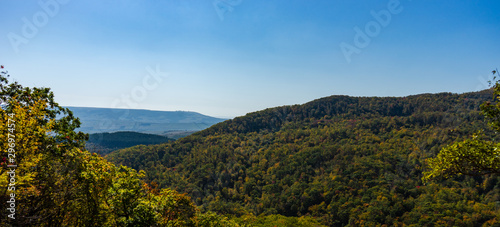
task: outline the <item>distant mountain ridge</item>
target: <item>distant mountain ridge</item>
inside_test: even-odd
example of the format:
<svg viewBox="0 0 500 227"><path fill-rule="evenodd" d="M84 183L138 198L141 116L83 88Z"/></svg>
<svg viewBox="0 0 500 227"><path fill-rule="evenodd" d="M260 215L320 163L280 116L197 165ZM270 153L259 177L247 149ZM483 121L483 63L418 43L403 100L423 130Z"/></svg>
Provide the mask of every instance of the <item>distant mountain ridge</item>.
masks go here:
<svg viewBox="0 0 500 227"><path fill-rule="evenodd" d="M121 109L107 108L85 107L72 107L68 106L75 116L79 118L81 122L81 126L79 130L86 133L99 133L108 132L129 131L154 134L165 135L172 132L187 131L199 131L207 128L217 123L224 121L225 119L212 117L195 112L185 111L159 111L136 109Z"/></svg>

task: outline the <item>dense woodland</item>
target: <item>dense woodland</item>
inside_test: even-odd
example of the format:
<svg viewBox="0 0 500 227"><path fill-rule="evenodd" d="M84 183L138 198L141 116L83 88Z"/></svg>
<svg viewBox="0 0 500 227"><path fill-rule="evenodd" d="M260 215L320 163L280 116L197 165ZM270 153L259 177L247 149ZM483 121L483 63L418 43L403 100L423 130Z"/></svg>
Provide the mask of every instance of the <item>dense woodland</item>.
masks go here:
<svg viewBox="0 0 500 227"><path fill-rule="evenodd" d="M435 156L445 145L468 138L481 129L489 139L496 140L495 134L489 129L479 108L480 104L492 98L492 89L480 92L460 94L445 93L420 95L396 98L331 96L300 105L272 108L250 114L220 123L200 132L167 144L131 147L111 153L105 159L146 172L146 181L161 188L170 188L189 195L200 210L214 212L240 222L248 216L266 217L282 216L307 218L329 226L372 226L384 224L392 225L439 226L491 226L500 223L500 177L493 175L478 177L461 176L422 183L422 172L426 166L426 159Z"/></svg>
<svg viewBox="0 0 500 227"><path fill-rule="evenodd" d="M134 170L128 167L114 165L98 155L84 149L88 134L74 131L80 126L80 122L69 109L61 107L54 100L54 95L49 88L36 88L24 87L16 82L9 83L7 71L0 71L0 147L1 151L0 164L0 215L0 226L242 226L229 219L211 212L201 212L193 203L190 197L170 189L160 189L144 182L144 172ZM287 218L282 216L264 217L272 223L290 222L309 226L315 220ZM261 219L254 216L247 216L241 222L250 221L257 224Z"/></svg>
<svg viewBox="0 0 500 227"><path fill-rule="evenodd" d="M90 134L87 142L86 143L86 149L91 152L98 153L98 154L105 155L115 150L121 149L138 145L146 145L166 143L174 140L167 137L159 135L150 134L126 131L124 132L102 133L98 133Z"/></svg>
<svg viewBox="0 0 500 227"><path fill-rule="evenodd" d="M158 145L141 145L116 151L104 157L84 149L89 135L75 131L81 124L69 109L59 106L54 100L54 94L47 88L28 88L16 83L9 83L7 73L2 71L0 75L0 146L2 153L0 167L0 226L375 226L380 225L407 226L498 226L500 219L500 178L496 175L470 177L464 176L422 182L422 173L428 166L426 162L448 144L466 139L481 130L482 139L494 142L498 139L488 126L479 108L480 104L492 98L492 90L463 94L428 94L397 98L331 96L300 105L271 108L226 121L178 140ZM500 107L491 109L492 116L500 116ZM497 84L495 93L500 95L500 88Z"/></svg>

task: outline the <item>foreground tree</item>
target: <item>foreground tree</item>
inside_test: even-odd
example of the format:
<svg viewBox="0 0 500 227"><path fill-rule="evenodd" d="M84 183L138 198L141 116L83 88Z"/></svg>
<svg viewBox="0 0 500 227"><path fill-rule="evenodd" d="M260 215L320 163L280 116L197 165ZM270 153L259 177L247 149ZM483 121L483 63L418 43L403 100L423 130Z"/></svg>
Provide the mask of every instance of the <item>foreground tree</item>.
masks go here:
<svg viewBox="0 0 500 227"><path fill-rule="evenodd" d="M49 225L61 223L61 220L57 218L64 212L65 206L58 206L71 199L62 180L64 172L60 167L68 151L83 148L87 135L80 132L78 133L74 131L80 124L79 120L73 116L69 110L61 107L55 102L53 93L47 88L26 88L15 82L9 84L7 71L0 72L0 102L2 106L0 112L2 120L0 124L0 147L2 151L3 162L0 171L0 182L2 201L6 201L15 194L16 200L15 206L1 202L2 213L9 212L0 217L4 222L7 218L10 223L20 225L31 225L43 222ZM15 209L7 211L5 205ZM7 214L13 215L8 218Z"/></svg>
<svg viewBox="0 0 500 227"><path fill-rule="evenodd" d="M500 143L493 141L489 141L486 137L483 132L479 132L470 138L463 141L457 142L443 148L435 158L431 158L427 160L429 170L424 172L423 182L438 178L446 178L458 175L462 175L476 176L500 173ZM500 81L496 81L493 88L493 103L488 101L481 105L481 109L489 124L496 132L500 132ZM493 80L496 80L496 75L499 75L498 70L491 71L494 76Z"/></svg>
<svg viewBox="0 0 500 227"><path fill-rule="evenodd" d="M89 135L74 131L81 123L68 109L60 107L54 100L54 94L47 88L26 88L16 83L9 83L7 71L2 71L0 75L0 147L1 151L0 164L0 201L0 226L195 226L198 222L197 209L188 196L166 188L160 192L154 190L142 181L145 173L123 166L118 167L98 155L90 153L83 148Z"/></svg>

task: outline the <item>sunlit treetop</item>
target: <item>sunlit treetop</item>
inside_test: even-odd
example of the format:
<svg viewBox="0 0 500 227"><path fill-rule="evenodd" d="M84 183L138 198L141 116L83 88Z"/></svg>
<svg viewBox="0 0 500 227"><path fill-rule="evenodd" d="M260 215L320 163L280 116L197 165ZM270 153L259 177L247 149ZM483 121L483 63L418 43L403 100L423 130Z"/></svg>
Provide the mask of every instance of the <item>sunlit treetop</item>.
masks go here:
<svg viewBox="0 0 500 227"><path fill-rule="evenodd" d="M12 111L14 104L27 109L27 107L35 105L35 102L42 101L46 107L43 110L44 118L40 119L41 123L47 123L52 120L54 120L54 124L51 132L50 133L51 137L46 137L44 142L46 147L52 147L52 151L59 154L64 153L64 148L78 147L83 148L86 140L88 139L88 135L81 132L74 132L80 126L80 122L68 108L63 108L55 101L53 92L48 88L28 87L24 87L18 83L9 81L9 75L2 64L2 70L0 73L0 102L2 105L2 109L4 109L8 112ZM55 146L57 142L60 146Z"/></svg>

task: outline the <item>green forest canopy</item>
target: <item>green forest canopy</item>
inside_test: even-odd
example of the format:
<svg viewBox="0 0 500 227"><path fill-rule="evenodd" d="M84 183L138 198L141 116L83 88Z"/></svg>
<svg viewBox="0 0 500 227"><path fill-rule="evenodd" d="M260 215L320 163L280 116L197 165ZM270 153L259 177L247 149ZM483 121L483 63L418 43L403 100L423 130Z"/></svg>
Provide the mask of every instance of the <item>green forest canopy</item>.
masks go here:
<svg viewBox="0 0 500 227"><path fill-rule="evenodd" d="M0 226L240 226L233 221L209 212L201 213L188 196L169 189L159 189L143 182L144 173L124 166L117 166L107 161L98 155L90 153L83 148L89 135L74 132L80 123L68 109L60 107L54 100L54 94L47 88L28 88L16 83L9 83L7 72L0 71L0 99L2 106L0 110L0 146L2 153L2 159L0 163L0 211Z"/></svg>
<svg viewBox="0 0 500 227"><path fill-rule="evenodd" d="M484 140L494 141L479 108L480 104L491 98L492 90L462 94L428 94L397 98L331 96L300 105L272 108L223 122L187 137L161 145L137 146L113 152L104 159L83 149L88 135L74 132L80 123L68 109L60 107L54 100L54 95L48 88L28 88L8 81L6 73L0 75L0 98L5 104L1 110L0 143L4 157L8 157L9 151L16 154L16 191L9 190L9 160L2 160L0 174L1 201L8 201L15 192L15 220L8 217L7 203L0 203L2 214L0 222L14 225L61 226L335 226L413 225L460 226L480 225L489 226L497 224L500 219L499 189L500 183L498 176L458 176L442 182L430 182L424 185L421 179L426 160L435 156L447 144L462 141L479 130L484 130ZM15 133L17 139L9 140L8 133ZM12 122L16 123L13 131Z"/></svg>
<svg viewBox="0 0 500 227"><path fill-rule="evenodd" d="M121 149L138 145L145 145L166 143L174 140L164 136L136 132L126 131L121 132L103 133L98 133L90 134L87 142L86 143L86 149L92 152L99 153L97 154L105 155L115 150Z"/></svg>
<svg viewBox="0 0 500 227"><path fill-rule="evenodd" d="M249 213L257 215L282 215L294 217L312 217L329 226L394 224L403 225L490 225L499 221L499 178L495 176L475 177L459 176L443 182L429 182L425 186L421 180L426 158L433 157L447 144L465 139L479 130L489 130L479 108L480 104L491 99L492 90L485 91L462 94L443 93L418 95L398 98L331 96L300 105L270 108L220 123L200 132L167 144L127 148L110 154L105 158L115 163L146 171L147 181L188 194L202 210L238 217Z"/></svg>

